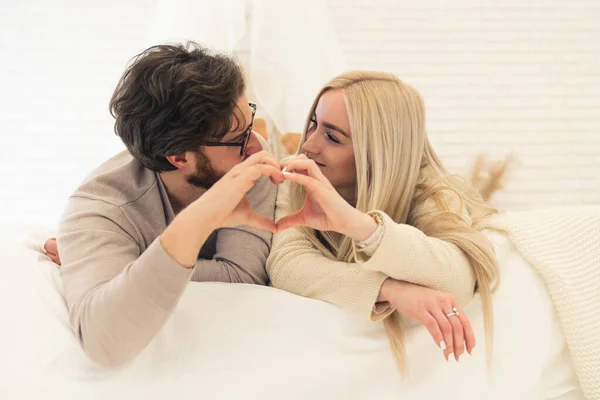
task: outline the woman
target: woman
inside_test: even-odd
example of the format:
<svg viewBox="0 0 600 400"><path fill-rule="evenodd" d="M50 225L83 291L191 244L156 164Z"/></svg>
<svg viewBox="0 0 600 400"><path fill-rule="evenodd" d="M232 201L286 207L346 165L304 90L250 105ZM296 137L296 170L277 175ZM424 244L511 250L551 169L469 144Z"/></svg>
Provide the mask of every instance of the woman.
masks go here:
<svg viewBox="0 0 600 400"><path fill-rule="evenodd" d="M299 155L287 162L284 174L291 184L284 184L279 190L276 214L278 230L267 265L272 285L297 294L330 302L378 320L385 318L385 326L399 361L402 354L396 309L424 323L443 350L446 357L451 353L458 359L464 349L462 341L464 327L470 330L459 309L473 298L475 286L483 299L487 337L491 341L491 316L490 293L499 275L492 245L474 226L470 214L485 215L495 211L485 205L475 193L448 176L426 137L423 101L418 93L393 75L368 72L351 72L333 79L318 95L310 111ZM419 292L423 296L422 307L414 307L418 289L403 282L407 282L454 294L455 300ZM465 337L468 351L472 350L475 341Z"/></svg>
<svg viewBox="0 0 600 400"><path fill-rule="evenodd" d="M499 213L487 206L465 181L450 176L440 162L426 136L423 101L417 91L391 74L368 72L349 72L336 77L323 88L313 103L302 139L299 154L285 164L284 175L288 181L279 188L276 215L278 231L266 266L272 285L296 294L326 301L377 320L383 320L401 368L403 358L402 343L398 322L401 316L416 318L425 324L436 339L439 326L448 345L445 354L453 350L457 359L462 350L460 342L447 337L461 338L461 327L469 326L460 319L460 306L469 302L475 291L482 297L489 363L492 332L491 294L498 281L498 266L492 246L484 234L484 228L505 233L523 258L543 277L557 310L582 388L590 398L600 394L599 370L600 360L600 321L595 310L600 298L600 214L597 210L551 211L541 210L524 213ZM453 294L456 301L436 301L443 296L410 283ZM419 291L423 300L413 301Z"/></svg>

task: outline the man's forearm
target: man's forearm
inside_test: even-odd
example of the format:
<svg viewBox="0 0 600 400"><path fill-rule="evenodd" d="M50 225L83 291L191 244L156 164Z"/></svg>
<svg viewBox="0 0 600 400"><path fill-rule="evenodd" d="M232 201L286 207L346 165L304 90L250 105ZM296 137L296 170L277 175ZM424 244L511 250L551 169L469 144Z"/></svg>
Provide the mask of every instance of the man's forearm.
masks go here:
<svg viewBox="0 0 600 400"><path fill-rule="evenodd" d="M212 281L256 284L265 285L269 282L265 267L267 258L269 254L271 241L269 232L258 232L245 227L219 229L216 234L215 252L211 259L200 259L196 262L196 266L192 280L197 281Z"/></svg>
<svg viewBox="0 0 600 400"><path fill-rule="evenodd" d="M180 212L161 235L160 240L163 247L168 254L177 262L181 265L187 268L193 268L196 262L200 249L213 231L219 228L219 221L215 219L213 215L203 202L199 199Z"/></svg>

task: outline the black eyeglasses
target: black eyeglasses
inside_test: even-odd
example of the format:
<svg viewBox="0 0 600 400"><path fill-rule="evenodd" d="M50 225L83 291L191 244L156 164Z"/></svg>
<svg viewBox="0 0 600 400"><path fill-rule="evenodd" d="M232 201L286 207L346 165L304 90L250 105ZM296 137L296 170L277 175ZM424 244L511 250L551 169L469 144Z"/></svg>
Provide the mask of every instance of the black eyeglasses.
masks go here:
<svg viewBox="0 0 600 400"><path fill-rule="evenodd" d="M253 126L255 116L257 108L257 105L253 103L248 103L252 110L252 115L250 124L247 130L242 137L243 138L241 141L231 142L211 142L203 143L202 146L217 147L235 147L239 146L241 147L240 151L240 155L244 155L249 141Z"/></svg>

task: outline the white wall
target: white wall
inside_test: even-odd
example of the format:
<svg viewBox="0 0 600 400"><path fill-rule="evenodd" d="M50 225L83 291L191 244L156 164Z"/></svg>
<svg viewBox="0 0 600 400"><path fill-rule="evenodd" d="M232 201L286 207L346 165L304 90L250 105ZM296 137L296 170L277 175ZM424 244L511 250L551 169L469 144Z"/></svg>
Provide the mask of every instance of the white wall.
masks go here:
<svg viewBox="0 0 600 400"><path fill-rule="evenodd" d="M506 188L495 200L505 208L528 208L538 205L600 204L600 2L593 0L490 1L486 0L420 1L372 0L328 0L336 29L352 67L390 71L417 87L424 96L428 112L428 130L433 143L448 168L454 172L467 172L475 155L483 150L495 158L513 150L522 163L512 174Z"/></svg>
<svg viewBox="0 0 600 400"><path fill-rule="evenodd" d="M128 60L145 47L153 1L140 0L130 1L81 2L66 0L3 0L0 4L0 85L2 92L0 99L0 185L2 192L0 199L0 226L51 224L57 222L68 195L94 166L124 147L113 132L113 123L108 110L108 103L113 90Z"/></svg>
<svg viewBox="0 0 600 400"><path fill-rule="evenodd" d="M328 0L335 28L352 67L392 71L421 90L427 104L430 136L449 169L463 173L479 151L486 150L494 157L513 149L520 157L522 165L514 173L506 191L498 199L507 208L527 208L540 204L553 205L600 204L600 2L557 0L522 2L500 2L469 0L442 1ZM71 0L4 0L0 5L0 135L2 142L0 149L0 227L56 223L67 196L90 169L123 147L114 135L107 102L128 59L148 45L157 0L78 2Z"/></svg>

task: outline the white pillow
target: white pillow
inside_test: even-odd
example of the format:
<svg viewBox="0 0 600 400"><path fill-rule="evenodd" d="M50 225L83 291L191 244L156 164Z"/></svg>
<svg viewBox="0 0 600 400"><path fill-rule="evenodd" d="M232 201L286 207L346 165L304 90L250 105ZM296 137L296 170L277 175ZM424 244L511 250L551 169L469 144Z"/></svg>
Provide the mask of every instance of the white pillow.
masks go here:
<svg viewBox="0 0 600 400"><path fill-rule="evenodd" d="M136 360L118 370L104 370L88 361L70 328L61 290L59 272L55 265L39 252L40 244L28 243L29 248L4 240L0 246L5 261L0 267L4 279L0 280L0 398L135 399L193 398L220 399L408 399L440 398L451 399L515 399L558 398L581 399L568 357L563 359L564 341L557 326L553 308L541 281L519 258L508 243L498 236L496 240L504 269L502 285L494 298L496 328L492 380L487 373L480 305L477 299L466 309L479 340L473 356L463 355L459 363L446 361L423 326L410 329L407 346L411 382L402 381L398 374L381 324L370 323L329 304L296 296L273 288L238 284L190 283L173 315L155 339ZM549 370L552 374L550 383L541 376Z"/></svg>

